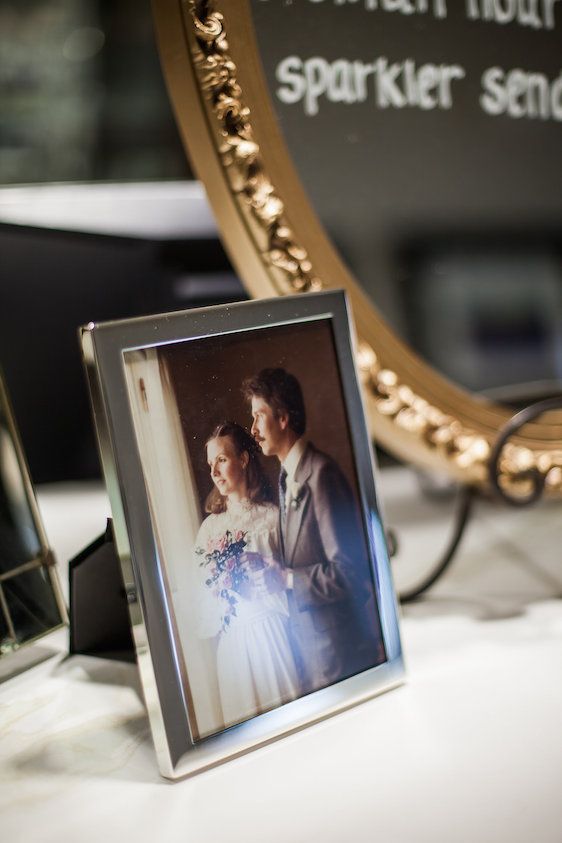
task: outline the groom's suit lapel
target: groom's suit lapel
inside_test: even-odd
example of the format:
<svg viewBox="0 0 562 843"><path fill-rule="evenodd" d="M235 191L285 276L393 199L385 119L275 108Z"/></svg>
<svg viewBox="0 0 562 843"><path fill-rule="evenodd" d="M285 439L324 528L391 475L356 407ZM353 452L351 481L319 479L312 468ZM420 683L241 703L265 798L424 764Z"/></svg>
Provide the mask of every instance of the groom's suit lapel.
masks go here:
<svg viewBox="0 0 562 843"><path fill-rule="evenodd" d="M299 488L299 501L297 507L293 505L292 495L289 495L289 504L287 508L285 535L283 537L285 558L288 564L292 564L294 554L305 513L310 505L311 491L308 481L312 470L311 459L311 444L308 444L295 473L295 482Z"/></svg>

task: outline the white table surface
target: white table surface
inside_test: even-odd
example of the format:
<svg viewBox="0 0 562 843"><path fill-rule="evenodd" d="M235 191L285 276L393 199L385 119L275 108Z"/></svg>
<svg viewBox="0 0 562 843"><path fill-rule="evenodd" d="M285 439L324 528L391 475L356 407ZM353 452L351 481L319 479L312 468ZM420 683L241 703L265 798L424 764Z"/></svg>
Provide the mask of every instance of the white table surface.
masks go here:
<svg viewBox="0 0 562 843"><path fill-rule="evenodd" d="M481 502L452 568L423 602L403 609L402 634L408 672L407 685L276 743L174 785L159 777L135 666L87 657L65 658L66 634L58 631L43 641L59 655L0 685L0 840L92 843L119 840L209 843L322 841L326 843L506 841L562 842L562 504L553 502L521 513ZM411 473L400 469L383 471L382 490L389 523L397 528L405 554L414 562L396 562L398 579L421 559L431 560L446 541L448 505L421 503ZM102 530L109 508L101 486L84 484L39 489L39 500L49 537L66 578L64 563Z"/></svg>

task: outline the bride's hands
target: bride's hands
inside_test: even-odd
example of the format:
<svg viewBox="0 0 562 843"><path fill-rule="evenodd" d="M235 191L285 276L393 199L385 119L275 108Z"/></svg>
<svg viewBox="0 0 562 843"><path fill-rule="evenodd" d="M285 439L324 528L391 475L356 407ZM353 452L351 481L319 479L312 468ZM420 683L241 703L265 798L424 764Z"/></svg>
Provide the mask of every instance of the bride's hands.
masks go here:
<svg viewBox="0 0 562 843"><path fill-rule="evenodd" d="M265 567L266 563L262 555L252 551L246 551L241 554L239 561L243 568L246 578L240 585L237 592L246 600L250 600L265 596L266 592L262 577L258 576Z"/></svg>
<svg viewBox="0 0 562 843"><path fill-rule="evenodd" d="M282 592L286 590L288 586L288 573L286 568L273 558L269 557L264 559L265 567L255 573L255 579L256 589L263 590L263 594L274 594Z"/></svg>
<svg viewBox="0 0 562 843"><path fill-rule="evenodd" d="M247 574L252 574L263 569L266 565L266 561L262 555L256 552L250 551L244 551L240 557L240 561L244 567Z"/></svg>
<svg viewBox="0 0 562 843"><path fill-rule="evenodd" d="M240 591L241 595L247 599L258 598L285 591L287 587L287 570L272 557L264 557L259 553L248 551L241 555L240 560L243 565L248 579L243 585Z"/></svg>

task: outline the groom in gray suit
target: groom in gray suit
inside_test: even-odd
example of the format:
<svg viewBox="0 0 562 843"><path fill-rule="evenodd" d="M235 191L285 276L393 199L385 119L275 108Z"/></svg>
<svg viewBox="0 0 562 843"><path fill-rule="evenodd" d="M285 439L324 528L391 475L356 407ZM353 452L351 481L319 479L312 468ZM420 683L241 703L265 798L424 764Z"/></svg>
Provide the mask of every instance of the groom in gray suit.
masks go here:
<svg viewBox="0 0 562 843"><path fill-rule="evenodd" d="M357 505L348 483L336 462L305 439L306 415L302 392L298 379L283 369L264 369L244 382L243 390L252 410L252 434L266 456L276 456L280 462L279 487L280 528L283 561L271 563L263 573L264 586L270 591L286 589L290 614L290 629L304 693L324 687L384 661L379 625L374 604L365 604L369 595L370 567Z"/></svg>

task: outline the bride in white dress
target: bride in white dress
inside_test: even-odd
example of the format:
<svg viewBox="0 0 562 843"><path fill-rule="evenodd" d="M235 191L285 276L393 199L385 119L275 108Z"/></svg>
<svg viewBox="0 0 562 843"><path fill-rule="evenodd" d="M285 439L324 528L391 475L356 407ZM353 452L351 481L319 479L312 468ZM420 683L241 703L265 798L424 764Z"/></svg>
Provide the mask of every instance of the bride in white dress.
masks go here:
<svg viewBox="0 0 562 843"><path fill-rule="evenodd" d="M199 636L204 638L217 636L217 668L221 703L225 727L238 723L296 698L300 695L296 667L289 636L287 599L285 592L270 593L257 584L261 578L255 573L267 566L268 560L280 558L277 508L272 501L273 494L259 461L258 450L253 438L238 424L227 422L217 427L207 442L207 458L214 487L206 502L206 511L210 513L201 525L196 541L195 558L201 577L198 622Z"/></svg>

